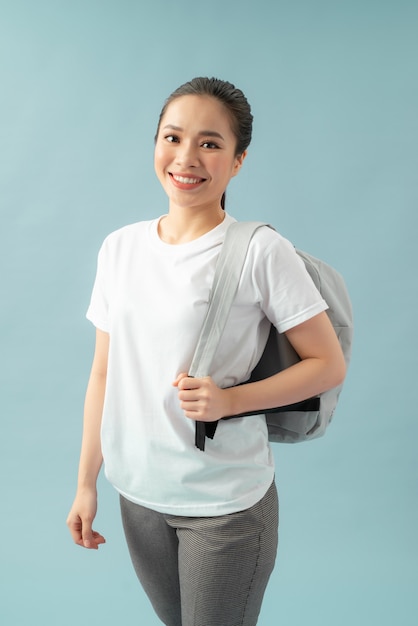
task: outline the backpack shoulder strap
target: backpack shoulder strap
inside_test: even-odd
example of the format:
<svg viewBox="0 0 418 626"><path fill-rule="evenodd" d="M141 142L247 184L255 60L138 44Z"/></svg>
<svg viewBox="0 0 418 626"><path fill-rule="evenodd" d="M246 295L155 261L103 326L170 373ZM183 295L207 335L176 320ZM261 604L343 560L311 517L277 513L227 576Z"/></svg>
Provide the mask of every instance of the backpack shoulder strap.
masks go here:
<svg viewBox="0 0 418 626"><path fill-rule="evenodd" d="M234 222L228 227L217 263L207 311L189 371L189 377L203 377L209 375L211 364L228 317L231 306L237 290L248 248L253 235L257 229L267 224L260 222ZM217 427L217 422L204 422L196 421L195 446L204 452L206 436L213 438Z"/></svg>
<svg viewBox="0 0 418 626"><path fill-rule="evenodd" d="M210 366L228 317L238 286L249 245L255 231L266 224L261 222L233 222L228 229L218 259L209 301L209 305L189 371L189 375L195 377L201 377L209 375Z"/></svg>

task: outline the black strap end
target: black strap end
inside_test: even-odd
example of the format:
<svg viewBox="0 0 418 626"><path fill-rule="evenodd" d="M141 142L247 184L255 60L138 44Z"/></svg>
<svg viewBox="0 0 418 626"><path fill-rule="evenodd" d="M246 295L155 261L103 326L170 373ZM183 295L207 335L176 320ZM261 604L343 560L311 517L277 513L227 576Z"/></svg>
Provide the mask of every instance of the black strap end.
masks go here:
<svg viewBox="0 0 418 626"><path fill-rule="evenodd" d="M218 421L212 422L205 422L197 421L195 428L195 446L202 451L206 450L205 449L205 441L206 437L213 439L218 425Z"/></svg>
<svg viewBox="0 0 418 626"><path fill-rule="evenodd" d="M204 451L205 449L205 442L206 434L205 423L203 422L197 421L195 425L195 445L199 450Z"/></svg>

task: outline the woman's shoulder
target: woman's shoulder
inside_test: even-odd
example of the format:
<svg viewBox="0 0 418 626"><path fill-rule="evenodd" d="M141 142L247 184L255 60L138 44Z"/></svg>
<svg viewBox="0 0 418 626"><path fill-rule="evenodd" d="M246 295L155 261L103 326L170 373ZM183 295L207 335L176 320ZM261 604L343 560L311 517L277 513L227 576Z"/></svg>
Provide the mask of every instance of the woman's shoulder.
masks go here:
<svg viewBox="0 0 418 626"><path fill-rule="evenodd" d="M268 257L272 254L281 255L291 255L295 254L295 248L291 241L288 239L274 227L266 223L255 230L249 245L248 254L264 258Z"/></svg>
<svg viewBox="0 0 418 626"><path fill-rule="evenodd" d="M140 247L141 243L145 241L153 227L153 224L158 220L151 220L141 221L125 225L109 233L105 238L101 246L101 252L104 253L116 252L122 249L127 249L132 245Z"/></svg>
<svg viewBox="0 0 418 626"><path fill-rule="evenodd" d="M229 214L225 214L229 225L234 224L238 226L240 225L251 225L251 228L255 228L253 236L253 241L262 241L265 243L276 242L280 240L286 240L286 237L274 226L267 222L255 219L243 220L237 219Z"/></svg>
<svg viewBox="0 0 418 626"><path fill-rule="evenodd" d="M156 220L146 220L132 223L125 225L111 232L105 237L104 242L112 244L117 242L121 240L125 240L133 237L142 236L140 235L149 231L150 225Z"/></svg>

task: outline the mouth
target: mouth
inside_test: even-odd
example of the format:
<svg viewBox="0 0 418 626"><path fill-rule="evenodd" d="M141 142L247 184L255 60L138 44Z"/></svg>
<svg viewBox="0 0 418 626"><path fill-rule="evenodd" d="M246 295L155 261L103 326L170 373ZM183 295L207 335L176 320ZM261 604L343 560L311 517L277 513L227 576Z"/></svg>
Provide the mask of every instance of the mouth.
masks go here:
<svg viewBox="0 0 418 626"><path fill-rule="evenodd" d="M206 179L201 177L180 175L171 173L169 173L170 178L175 186L181 189L193 189L199 187L203 183L204 183Z"/></svg>

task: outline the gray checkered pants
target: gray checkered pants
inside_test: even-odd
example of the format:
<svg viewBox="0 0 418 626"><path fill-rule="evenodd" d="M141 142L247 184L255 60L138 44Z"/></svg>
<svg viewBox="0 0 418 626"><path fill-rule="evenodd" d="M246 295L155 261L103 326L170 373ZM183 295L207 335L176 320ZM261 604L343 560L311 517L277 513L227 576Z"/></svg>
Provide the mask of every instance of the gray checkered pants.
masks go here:
<svg viewBox="0 0 418 626"><path fill-rule="evenodd" d="M123 524L130 554L136 573L158 616L166 626L256 626L264 593L275 562L278 537L278 499L274 481L266 494L257 504L241 512L215 517L181 517L159 513L120 498Z"/></svg>

